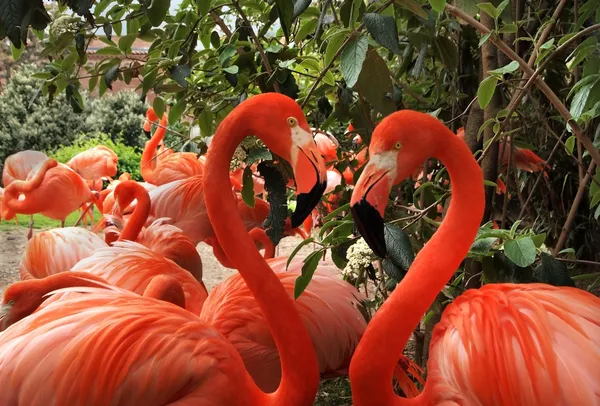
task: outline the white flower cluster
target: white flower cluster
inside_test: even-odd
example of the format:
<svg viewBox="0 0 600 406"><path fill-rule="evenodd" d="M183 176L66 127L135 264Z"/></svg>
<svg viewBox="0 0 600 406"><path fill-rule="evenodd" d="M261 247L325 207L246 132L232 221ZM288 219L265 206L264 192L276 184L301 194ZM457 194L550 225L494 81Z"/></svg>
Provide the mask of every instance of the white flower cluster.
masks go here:
<svg viewBox="0 0 600 406"><path fill-rule="evenodd" d="M348 248L347 255L348 262L341 274L345 277L359 275L361 271L367 269L372 262L377 258L364 239L360 238L357 242Z"/></svg>
<svg viewBox="0 0 600 406"><path fill-rule="evenodd" d="M49 31L51 36L57 38L61 35L67 32L71 31L73 32L77 30L78 25L81 21L80 18L67 15L61 15L53 21L50 25Z"/></svg>

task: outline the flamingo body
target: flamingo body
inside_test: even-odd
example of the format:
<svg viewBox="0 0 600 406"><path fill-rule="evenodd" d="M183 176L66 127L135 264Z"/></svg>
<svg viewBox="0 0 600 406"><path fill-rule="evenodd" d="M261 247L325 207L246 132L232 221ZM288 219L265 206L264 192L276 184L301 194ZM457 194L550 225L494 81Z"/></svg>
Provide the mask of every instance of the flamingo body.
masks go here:
<svg viewBox="0 0 600 406"><path fill-rule="evenodd" d="M213 329L198 320L197 316L177 306L156 299L140 297L131 293L90 288L78 288L71 290L89 292L50 303L29 317L13 325L0 335L0 380L3 384L0 393L0 402L3 406L96 405L199 406L268 404L267 399L257 400L261 396L247 373L235 348Z"/></svg>
<svg viewBox="0 0 600 406"><path fill-rule="evenodd" d="M99 145L75 155L67 164L67 165L82 177L87 180L94 181L104 178L111 178L115 176L117 172L118 155L108 147L101 145Z"/></svg>
<svg viewBox="0 0 600 406"><path fill-rule="evenodd" d="M67 227L42 231L33 236L28 242L22 255L19 267L21 280L43 278L50 275L70 270L77 262L93 254L96 249L108 247L106 243L97 235L85 229L77 227Z"/></svg>
<svg viewBox="0 0 600 406"><path fill-rule="evenodd" d="M433 404L480 405L600 405L600 397L600 300L579 289L538 284L489 284L478 290L468 290L444 310L441 322L435 326L431 342L428 381L432 386L430 395L434 395ZM497 382L491 386L490 380Z"/></svg>
<svg viewBox="0 0 600 406"><path fill-rule="evenodd" d="M112 285L142 295L153 278L159 275L168 275L177 280L182 286L186 300L186 309L195 314L199 314L203 304L208 295L207 291L203 283L198 281L187 271L172 261L138 243L130 241L116 241L113 246L97 250L90 256L76 264L71 270L75 272L86 272L91 273L102 278Z"/></svg>

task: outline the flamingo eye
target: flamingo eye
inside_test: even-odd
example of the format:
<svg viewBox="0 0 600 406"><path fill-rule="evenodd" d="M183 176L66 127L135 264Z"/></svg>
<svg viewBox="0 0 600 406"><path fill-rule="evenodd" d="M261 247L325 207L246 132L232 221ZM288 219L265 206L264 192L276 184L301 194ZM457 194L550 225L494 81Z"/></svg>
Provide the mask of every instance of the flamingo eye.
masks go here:
<svg viewBox="0 0 600 406"><path fill-rule="evenodd" d="M394 149L398 150L401 149L402 145L403 144L399 141L397 141L394 145Z"/></svg>
<svg viewBox="0 0 600 406"><path fill-rule="evenodd" d="M10 300L8 303L8 305L12 306L16 303L15 302L14 300Z"/></svg>
<svg viewBox="0 0 600 406"><path fill-rule="evenodd" d="M287 124L291 127L296 127L294 126L298 125L298 120L294 117L288 117L287 120Z"/></svg>

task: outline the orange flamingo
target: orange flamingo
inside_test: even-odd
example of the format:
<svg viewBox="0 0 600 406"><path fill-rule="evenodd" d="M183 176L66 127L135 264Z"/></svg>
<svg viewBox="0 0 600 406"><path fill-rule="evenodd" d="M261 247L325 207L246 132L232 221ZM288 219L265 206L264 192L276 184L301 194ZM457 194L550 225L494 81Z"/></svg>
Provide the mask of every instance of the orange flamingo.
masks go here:
<svg viewBox="0 0 600 406"><path fill-rule="evenodd" d="M48 159L31 171L25 181L15 180L5 189L4 206L4 217L11 220L16 213L29 214L40 213L45 216L60 221L63 228L66 217L86 203L91 201L97 205L97 200L83 179L70 168L64 164L60 164L54 159Z"/></svg>
<svg viewBox="0 0 600 406"><path fill-rule="evenodd" d="M157 161L153 163L155 156L155 152L162 142L166 132L167 121L166 115L163 115L158 127L151 139L147 142L141 158L141 171L143 179L147 182L156 185L162 185L176 180L185 179L195 175L201 175L203 172L204 164L195 153L182 152L163 154L156 156ZM153 110L150 113L151 107L147 113L147 117L156 117Z"/></svg>
<svg viewBox="0 0 600 406"><path fill-rule="evenodd" d="M201 322L191 313L171 304L121 291L86 288L87 294L52 303L10 327L0 337L0 382L4 383L0 396L0 404L11 406L21 402L30 406L80 403L83 399L94 404L122 403L126 404L163 405L168 403L210 405L307 405L313 402L318 386L318 365L309 335L284 288L257 251L242 222L227 184L229 162L237 143L247 135L256 134L279 156L291 162L298 185L298 204L292 218L292 226L298 226L318 201L324 189L325 165L317 151L301 108L291 98L273 93L255 96L239 104L217 129L207 160L207 209L219 241L256 298L272 333L281 357L282 375L280 386L274 393L266 394L258 388L246 370L238 351L214 329ZM34 337L44 337L44 344L40 346ZM61 371L48 380L48 371ZM36 368L22 360L35 360ZM36 391L26 390L34 384Z"/></svg>
<svg viewBox="0 0 600 406"><path fill-rule="evenodd" d="M2 181L5 188L11 183L16 180L25 180L33 168L40 164L48 158L44 153L32 150L26 150L14 154L7 157L4 163L2 174ZM29 228L27 237L29 240L32 236L33 232L33 215L30 215ZM0 211L0 218L2 218L2 214Z"/></svg>
<svg viewBox="0 0 600 406"><path fill-rule="evenodd" d="M57 300L59 295L54 296L49 300L47 296L49 292L70 287L91 287L108 288L110 284L102 278L92 274L75 272L65 272L58 274L54 274L42 279L35 279L13 283L5 290L0 308L0 332L4 330L43 307ZM152 279L144 291L143 296L167 301L183 308L185 299L181 286L175 279L165 275L160 275Z"/></svg>
<svg viewBox="0 0 600 406"><path fill-rule="evenodd" d="M115 176L117 172L118 156L113 150L103 145L99 145L84 151L83 151L73 157L68 161L67 165L83 178L90 181L96 181L104 178L109 179Z"/></svg>
<svg viewBox="0 0 600 406"><path fill-rule="evenodd" d="M383 217L391 187L406 178L429 157L436 157L447 167L452 183L452 200L445 219L433 237L418 254L408 273L372 319L351 361L350 374L354 405L363 406L418 404L438 405L599 405L600 398L600 299L587 292L574 288L535 284L489 284L478 290L468 290L445 309L439 324L434 328L428 365L428 381L421 396L409 400L398 398L390 384L393 368L414 328L466 256L479 228L485 205L482 172L466 145L438 120L426 114L405 110L387 116L375 130L370 147L371 158L354 190L351 207L359 231L377 255L386 257Z"/></svg>
<svg viewBox="0 0 600 406"><path fill-rule="evenodd" d="M318 149L321 154L324 158L326 162L337 161L337 150L339 143L332 134L323 131L315 128L310 129L314 132L314 139Z"/></svg>
<svg viewBox="0 0 600 406"><path fill-rule="evenodd" d="M107 247L106 243L97 235L85 229L77 227L67 227L42 231L29 240L22 255L19 267L21 280L44 278L50 275L70 270L79 261L93 254L97 249Z"/></svg>
<svg viewBox="0 0 600 406"><path fill-rule="evenodd" d="M179 228L165 223L166 219L157 219L143 230L143 227L147 220L151 205L149 194L145 188L137 182L128 180L118 184L114 190L114 194L119 207L124 208L130 206L133 200L137 201L135 209L119 233L117 227L110 227L105 230L105 239L108 244L118 240L136 241L147 247L152 251L157 254L171 260L184 269L190 272L198 281L202 281L202 262L194 244ZM111 215L111 221L115 221L115 217Z"/></svg>

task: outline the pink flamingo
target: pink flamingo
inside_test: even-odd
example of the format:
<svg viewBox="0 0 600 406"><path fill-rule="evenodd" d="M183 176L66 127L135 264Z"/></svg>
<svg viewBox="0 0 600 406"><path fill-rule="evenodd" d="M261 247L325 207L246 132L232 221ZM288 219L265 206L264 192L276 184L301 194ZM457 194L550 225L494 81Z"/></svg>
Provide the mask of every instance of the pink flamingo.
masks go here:
<svg viewBox="0 0 600 406"><path fill-rule="evenodd" d="M2 181L5 188L11 183L16 180L26 180L32 169L49 158L44 153L32 150L26 150L14 154L7 157L4 163L2 174ZM32 238L33 230L33 215L31 215L29 223L28 239ZM0 211L0 218L2 217L2 213Z"/></svg>
<svg viewBox="0 0 600 406"><path fill-rule="evenodd" d="M417 255L408 273L372 319L351 361L350 376L355 406L402 405L599 405L600 399L600 299L580 289L539 284L489 284L480 289L469 289L447 306L433 332L428 363L428 380L423 393L414 399L399 399L390 383L395 364L414 328L457 269L469 250L479 229L485 203L482 172L467 146L438 120L427 114L404 110L388 116L375 128L369 149L371 157L353 192L351 207L359 231L378 256L386 257L383 217L391 187L404 180L429 157L436 157L446 166L452 183L452 200L445 219L433 237Z"/></svg>
<svg viewBox="0 0 600 406"><path fill-rule="evenodd" d="M166 133L167 122L166 115L163 115L158 127L151 139L146 144L141 160L141 170L142 176L146 182L156 185L161 185L178 180L186 179L192 176L199 175L203 173L204 164L195 153L181 152L171 152L167 154L157 155L156 159L154 154L161 143ZM147 113L147 117L156 117L151 107ZM157 162L153 162L155 158Z"/></svg>
<svg viewBox="0 0 600 406"><path fill-rule="evenodd" d="M104 178L109 179L115 176L117 172L118 156L114 151L104 145L99 145L81 152L70 159L67 165L83 178L89 181L97 181Z"/></svg>

